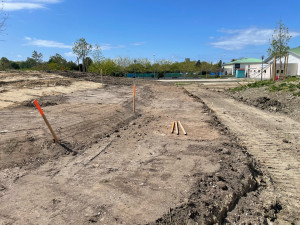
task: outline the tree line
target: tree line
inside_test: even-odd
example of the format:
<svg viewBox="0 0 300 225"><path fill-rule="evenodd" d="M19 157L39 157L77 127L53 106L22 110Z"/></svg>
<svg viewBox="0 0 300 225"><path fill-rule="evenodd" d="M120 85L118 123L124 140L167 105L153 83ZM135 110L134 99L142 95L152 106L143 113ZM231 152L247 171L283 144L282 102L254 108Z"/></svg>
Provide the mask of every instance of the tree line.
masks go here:
<svg viewBox="0 0 300 225"><path fill-rule="evenodd" d="M20 70L45 70L56 71L60 70L69 71L77 71L99 73L101 69L104 75L117 76L126 76L126 74L136 74L140 73L144 74L149 73L154 73L161 77L166 73L181 73L187 75L205 75L213 72L215 73L220 71L221 69L222 62L215 63L197 60L191 60L188 58L181 62L175 62L168 60L158 60L152 61L146 58L140 58L134 59L127 57L118 57L114 59L106 58L102 55L101 49L99 45L92 46L86 42L83 37L74 43L73 50L77 57L76 62L68 61L61 55L57 53L50 57L48 61L43 61L43 54L34 50L31 57L29 57L24 61L11 61L5 57L0 58L0 70L7 70L11 69Z"/></svg>

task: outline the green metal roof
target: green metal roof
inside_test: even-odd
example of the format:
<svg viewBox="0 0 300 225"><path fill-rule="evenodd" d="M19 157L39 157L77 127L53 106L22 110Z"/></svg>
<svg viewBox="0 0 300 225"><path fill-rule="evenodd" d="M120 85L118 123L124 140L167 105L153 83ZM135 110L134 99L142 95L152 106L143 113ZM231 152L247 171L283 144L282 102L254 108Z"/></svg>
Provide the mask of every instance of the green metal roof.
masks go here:
<svg viewBox="0 0 300 225"><path fill-rule="evenodd" d="M300 56L300 45L299 47L291 49L289 51L295 54Z"/></svg>
<svg viewBox="0 0 300 225"><path fill-rule="evenodd" d="M225 65L240 64L252 64L261 63L262 61L261 59L251 58L246 58L238 60L237 60L224 64Z"/></svg>

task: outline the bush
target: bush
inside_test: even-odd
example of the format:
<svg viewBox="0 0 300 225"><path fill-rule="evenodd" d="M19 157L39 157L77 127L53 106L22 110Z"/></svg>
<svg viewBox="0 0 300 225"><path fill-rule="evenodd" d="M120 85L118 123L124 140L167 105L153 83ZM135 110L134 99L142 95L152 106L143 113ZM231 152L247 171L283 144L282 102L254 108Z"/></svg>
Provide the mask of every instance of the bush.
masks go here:
<svg viewBox="0 0 300 225"><path fill-rule="evenodd" d="M15 62L11 62L10 68L11 67L13 69L19 70L20 68L19 64Z"/></svg>
<svg viewBox="0 0 300 225"><path fill-rule="evenodd" d="M52 62L50 63L48 63L47 68L49 70L61 70L61 68L59 64Z"/></svg>

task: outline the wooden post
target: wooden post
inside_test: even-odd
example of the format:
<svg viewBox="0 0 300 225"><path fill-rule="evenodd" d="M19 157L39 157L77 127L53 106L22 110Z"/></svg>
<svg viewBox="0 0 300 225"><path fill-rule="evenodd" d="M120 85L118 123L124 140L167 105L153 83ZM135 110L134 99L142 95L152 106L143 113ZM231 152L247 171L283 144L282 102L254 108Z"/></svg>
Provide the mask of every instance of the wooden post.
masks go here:
<svg viewBox="0 0 300 225"><path fill-rule="evenodd" d="M101 68L100 70L101 81L102 87L103 85L103 72Z"/></svg>
<svg viewBox="0 0 300 225"><path fill-rule="evenodd" d="M38 100L34 100L34 102L33 102L36 106L44 120L53 137L55 142L58 143L59 141L52 128L45 115L44 114L44 113L41 108L37 101Z"/></svg>
<svg viewBox="0 0 300 225"><path fill-rule="evenodd" d="M178 123L182 130L185 136L186 135L188 134L186 132L180 121L178 121Z"/></svg>
<svg viewBox="0 0 300 225"><path fill-rule="evenodd" d="M171 133L175 132L174 131L175 122L173 122L172 125L171 129Z"/></svg>
<svg viewBox="0 0 300 225"><path fill-rule="evenodd" d="M136 87L134 84L133 89L133 111L135 114L135 97Z"/></svg>
<svg viewBox="0 0 300 225"><path fill-rule="evenodd" d="M175 122L175 134L179 135L178 134L179 130L178 129L178 124L176 120Z"/></svg>

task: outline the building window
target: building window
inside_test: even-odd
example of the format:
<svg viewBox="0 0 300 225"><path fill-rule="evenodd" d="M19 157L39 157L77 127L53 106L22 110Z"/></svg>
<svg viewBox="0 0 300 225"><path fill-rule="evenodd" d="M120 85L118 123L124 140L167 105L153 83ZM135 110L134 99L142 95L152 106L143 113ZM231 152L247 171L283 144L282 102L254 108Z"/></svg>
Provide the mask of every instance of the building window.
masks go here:
<svg viewBox="0 0 300 225"><path fill-rule="evenodd" d="M260 72L260 70L257 71Z"/></svg>
<svg viewBox="0 0 300 225"><path fill-rule="evenodd" d="M264 73L266 73L266 70L264 70Z"/></svg>
<svg viewBox="0 0 300 225"><path fill-rule="evenodd" d="M277 70L277 73L279 73L279 70Z"/></svg>

